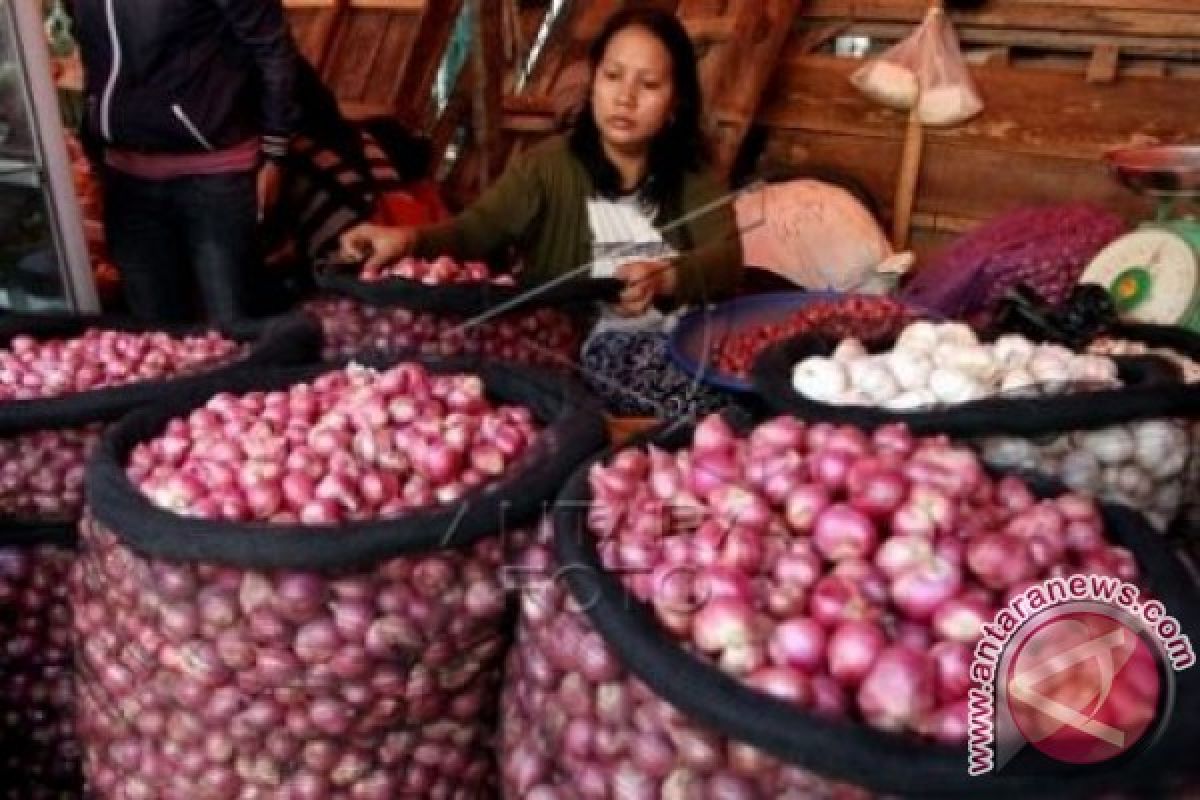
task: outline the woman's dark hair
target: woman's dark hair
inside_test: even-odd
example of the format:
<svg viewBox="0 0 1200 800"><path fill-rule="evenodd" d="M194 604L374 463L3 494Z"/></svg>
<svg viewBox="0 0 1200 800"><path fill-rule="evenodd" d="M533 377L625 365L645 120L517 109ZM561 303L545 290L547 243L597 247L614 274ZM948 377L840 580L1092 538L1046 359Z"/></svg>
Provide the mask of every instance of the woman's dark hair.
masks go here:
<svg viewBox="0 0 1200 800"><path fill-rule="evenodd" d="M620 11L610 17L590 47L589 60L593 76L614 36L627 28L640 27L652 34L664 45L671 57L674 99L672 115L668 123L654 138L650 145L647 175L642 191L647 199L660 207L678 202L684 173L698 169L709 162L709 147L701 127L702 97L694 47L686 31L674 14L654 8L636 7ZM570 147L589 172L598 191L611 197L621 192L621 180L617 170L604 153L591 102L591 89L570 136Z"/></svg>

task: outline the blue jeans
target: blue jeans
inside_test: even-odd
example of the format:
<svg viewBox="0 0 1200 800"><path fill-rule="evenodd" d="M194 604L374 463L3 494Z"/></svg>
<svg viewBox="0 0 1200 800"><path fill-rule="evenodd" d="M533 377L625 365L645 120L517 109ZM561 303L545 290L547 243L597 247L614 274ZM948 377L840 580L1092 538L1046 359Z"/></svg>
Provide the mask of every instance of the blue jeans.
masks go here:
<svg viewBox="0 0 1200 800"><path fill-rule="evenodd" d="M205 318L216 323L227 323L246 316L247 277L261 266L256 237L257 221L256 180L253 172L179 178L165 181L149 181L109 169L105 176L105 229L109 252L121 275L127 305L134 317L151 323L191 322L197 317L194 288L198 290Z"/></svg>

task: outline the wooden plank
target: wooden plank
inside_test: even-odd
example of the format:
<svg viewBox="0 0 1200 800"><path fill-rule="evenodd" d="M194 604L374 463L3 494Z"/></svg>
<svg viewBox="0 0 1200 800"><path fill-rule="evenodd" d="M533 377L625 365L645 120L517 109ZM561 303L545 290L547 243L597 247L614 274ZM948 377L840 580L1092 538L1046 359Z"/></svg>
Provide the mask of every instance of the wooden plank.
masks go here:
<svg viewBox="0 0 1200 800"><path fill-rule="evenodd" d="M506 71L503 47L503 8L496 0L475 0L475 55L477 103L474 130L477 153L479 159L478 176L481 191L503 169L501 155L504 148L504 137L501 128Z"/></svg>
<svg viewBox="0 0 1200 800"><path fill-rule="evenodd" d="M1131 220L1144 219L1151 211L1150 201L1121 187L1108 173L1103 164L1042 155L986 149L929 138L923 158L916 212L982 220L1024 205L1086 201L1117 211ZM771 160L798 166L818 166L839 171L860 181L883 208L890 208L894 200L895 176L901 158L901 139L878 139L849 135L771 131L767 154Z"/></svg>
<svg viewBox="0 0 1200 800"><path fill-rule="evenodd" d="M980 10L949 12L957 24L1004 28L1022 28L1057 31L1088 31L1105 33L1173 37L1200 37L1200 16L1193 5L1190 9L1149 12L1142 9L1089 7L1081 3L1061 4L1043 1L1017 4L986 3ZM922 18L928 5L927 0L811 0L807 14L813 18L852 18L916 23Z"/></svg>
<svg viewBox="0 0 1200 800"><path fill-rule="evenodd" d="M1104 44L1096 47L1089 62L1085 78L1088 83L1112 83L1117 77L1120 55L1120 48L1114 44Z"/></svg>
<svg viewBox="0 0 1200 800"><path fill-rule="evenodd" d="M1097 45L1110 44L1119 46L1124 54L1184 59L1200 59L1200 38L1174 37L1170 38L1106 34L1091 32L1070 32L1034 30L1018 26L1002 28L976 27L966 23L955 26L961 42L971 45L1037 48L1067 52L1090 53ZM839 23L845 35L863 36L886 41L898 41L912 32L911 23L883 22L868 20L843 20ZM794 41L809 32L829 27L830 21L804 18L792 42L786 47L789 53L802 52L801 46Z"/></svg>
<svg viewBox="0 0 1200 800"><path fill-rule="evenodd" d="M399 86L403 79L403 72L409 55L412 42L419 24L417 16L409 14L390 14L386 27L381 34L382 40L371 71L372 77L364 87L363 101L392 107L396 105Z"/></svg>
<svg viewBox="0 0 1200 800"><path fill-rule="evenodd" d="M463 0L437 0L429 5L421 15L416 32L412 38L399 84L395 90L394 101L401 121L413 128L428 129L433 122L430 118L431 103L430 96L446 45L462 7Z"/></svg>
<svg viewBox="0 0 1200 800"><path fill-rule="evenodd" d="M1158 140L1177 144L1200 136L1200 116L1192 104L1181 102L1179 84L1150 78L1125 78L1108 85L1087 84L1080 76L987 66L971 70L986 104L984 113L954 129L931 129L928 136L935 141L1092 161L1108 149L1137 141ZM776 82L757 118L772 127L857 135L874 138L899 138L905 115L873 104L849 85L849 75L862 62L815 55L791 59L775 75Z"/></svg>
<svg viewBox="0 0 1200 800"><path fill-rule="evenodd" d="M349 11L331 52L327 73L329 82L339 99L353 101L363 101L368 83L374 79L373 66L384 40L381 31L385 30L391 18L391 12L378 10L357 10Z"/></svg>
<svg viewBox="0 0 1200 800"><path fill-rule="evenodd" d="M421 12L426 7L426 0L350 0L350 5L355 8L362 9L371 9L412 13Z"/></svg>

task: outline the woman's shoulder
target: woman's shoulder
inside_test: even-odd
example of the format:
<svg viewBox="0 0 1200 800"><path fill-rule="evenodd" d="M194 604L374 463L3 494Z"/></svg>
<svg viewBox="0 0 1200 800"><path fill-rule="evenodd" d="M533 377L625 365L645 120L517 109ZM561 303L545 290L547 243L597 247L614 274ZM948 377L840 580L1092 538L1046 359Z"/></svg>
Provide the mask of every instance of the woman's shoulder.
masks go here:
<svg viewBox="0 0 1200 800"><path fill-rule="evenodd" d="M559 134L547 138L535 144L518 157L518 162L537 168L554 170L572 168L578 166L578 161L571 150L568 138L564 135Z"/></svg>

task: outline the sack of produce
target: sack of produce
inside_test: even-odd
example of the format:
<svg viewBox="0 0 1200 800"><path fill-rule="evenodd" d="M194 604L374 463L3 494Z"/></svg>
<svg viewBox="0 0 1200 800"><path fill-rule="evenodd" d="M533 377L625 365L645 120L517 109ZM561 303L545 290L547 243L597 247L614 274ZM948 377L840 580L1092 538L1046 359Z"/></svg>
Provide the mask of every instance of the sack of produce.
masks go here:
<svg viewBox="0 0 1200 800"><path fill-rule="evenodd" d="M1114 356L1159 356L1178 366L1183 382L1200 385L1200 335L1179 327L1124 323L1111 327L1088 346L1088 351L1097 355ZM1187 478L1184 483L1181 521L1184 531L1200 531L1200 454L1200 413L1193 413L1190 428L1192 455L1189 461Z"/></svg>
<svg viewBox="0 0 1200 800"><path fill-rule="evenodd" d="M70 596L79 643L79 726L86 778L97 800L225 798L486 798L494 778L490 745L493 702L507 637L503 534L532 523L575 464L604 443L604 424L587 397L560 376L495 363L379 361L242 374L216 395L189 391L128 417L106 434L87 470L88 507Z"/></svg>
<svg viewBox="0 0 1200 800"><path fill-rule="evenodd" d="M552 526L517 566L525 581L516 642L510 655L502 702L501 767L506 797L548 800L571 798L686 798L1091 797L1128 787L1153 788L1192 754L1197 690L1189 671L1176 676L1175 712L1154 747L1140 756L1080 770L1028 752L999 771L974 778L967 771L968 706L974 646L999 608L1038 580L1084 573L1119 577L1158 597L1188 632L1200 623L1200 599L1166 546L1135 513L1069 493L1036 495L1022 479L989 476L974 453L941 437L917 439L899 425L874 432L780 417L739 432L714 415L694 428L668 430L645 444L603 455L576 472L557 500ZM1148 725L1155 706L1128 695L1110 722L1126 730ZM1152 660L1135 665L1145 677L1156 669Z"/></svg>
<svg viewBox="0 0 1200 800"><path fill-rule="evenodd" d="M939 6L934 5L912 34L863 66L852 75L851 82L872 100L888 107L905 111L915 108L923 125L936 126L953 126L965 122L983 110L983 103L962 55L957 35L952 23Z"/></svg>
<svg viewBox="0 0 1200 800"><path fill-rule="evenodd" d="M477 354L505 360L561 368L577 363L580 338L570 316L557 308L563 303L588 297L595 288L592 281L571 281L542 293L528 294L507 275L493 275L483 262L458 263L446 256L433 261L408 258L373 272L346 272L346 265L330 265L319 270L315 280L322 294L304 305L305 311L319 320L326 340L325 358L347 357L364 350L449 357ZM502 304L511 304L507 313L476 323L472 319Z"/></svg>
<svg viewBox="0 0 1200 800"><path fill-rule="evenodd" d="M1177 370L1156 357L1113 358L1073 352L1057 344L1036 343L1015 333L982 342L966 324L917 322L906 327L895 340L865 346L855 339L834 341L801 336L766 350L755 367L755 386L770 407L806 418L873 427L899 421L918 431L944 433L971 439L991 466L1007 469L1032 469L1061 479L1068 487L1145 512L1160 530L1167 528L1181 510L1191 463L1197 456L1190 443L1192 421L1200 414L1200 386L1181 383Z"/></svg>
<svg viewBox="0 0 1200 800"><path fill-rule="evenodd" d="M1013 288L1024 283L1053 304L1063 303L1092 258L1127 228L1119 215L1084 203L1023 208L996 217L952 243L928 264L910 272L901 292L901 298L952 317L988 317Z"/></svg>
<svg viewBox="0 0 1200 800"><path fill-rule="evenodd" d="M5 642L0 669L0 755L0 796L31 798L79 791L77 747L72 732L69 684L72 679L69 613L64 592L66 573L73 558L76 524L83 507L84 464L105 425L127 412L156 401L165 393L199 385L214 386L236 369L316 359L320 337L314 325L300 316L223 331L187 326L160 329L110 317L17 314L0 316L0 551L0 641Z"/></svg>
<svg viewBox="0 0 1200 800"><path fill-rule="evenodd" d="M798 286L811 290L858 291L882 294L890 289L907 258L897 258L886 236L869 210L849 190L820 180L801 179L766 185L760 189L740 194L734 202L745 263L777 274Z"/></svg>
<svg viewBox="0 0 1200 800"><path fill-rule="evenodd" d="M0 731L0 798L7 800L44 800L79 797L82 785L78 742L74 732L73 699L72 636L67 595L67 577L75 555L76 526L0 522Z"/></svg>

